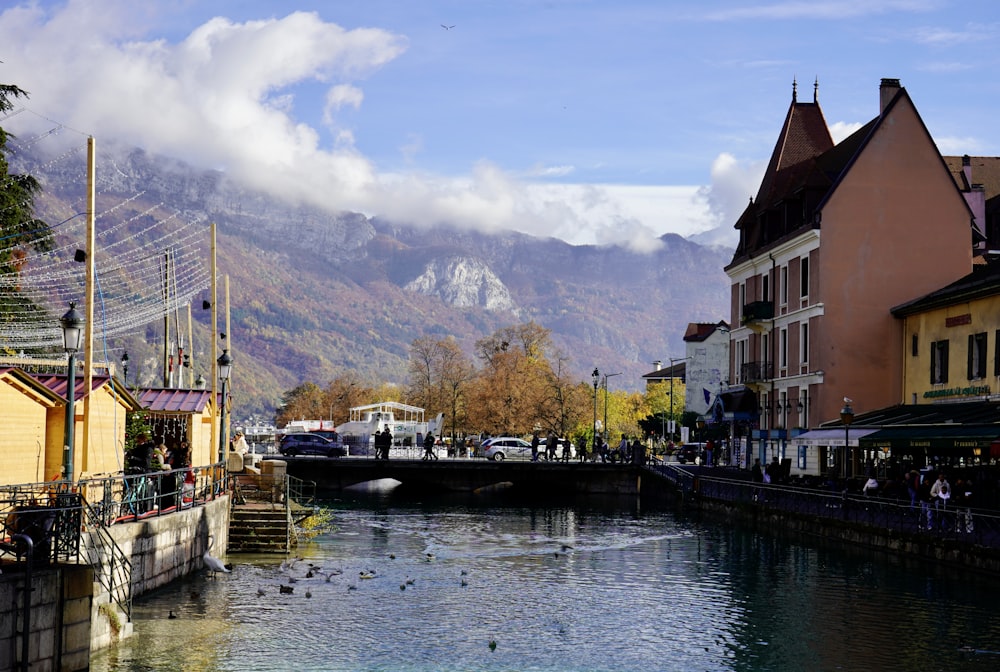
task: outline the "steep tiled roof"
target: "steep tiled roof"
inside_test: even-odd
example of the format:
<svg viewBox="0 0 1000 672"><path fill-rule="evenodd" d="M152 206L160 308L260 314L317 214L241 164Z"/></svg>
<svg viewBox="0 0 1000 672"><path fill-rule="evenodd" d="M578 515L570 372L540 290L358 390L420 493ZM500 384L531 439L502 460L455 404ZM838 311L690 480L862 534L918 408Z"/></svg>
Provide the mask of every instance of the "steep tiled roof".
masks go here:
<svg viewBox="0 0 1000 672"><path fill-rule="evenodd" d="M143 408L156 412L201 413L211 398L211 391L198 389L146 389L140 391L139 398L140 403Z"/></svg>
<svg viewBox="0 0 1000 672"><path fill-rule="evenodd" d="M800 177L809 173L813 159L835 146L818 103L799 103L793 101L789 109L783 126L773 151L755 200L758 205L768 206L783 197L791 185L799 181Z"/></svg>
<svg viewBox="0 0 1000 672"><path fill-rule="evenodd" d="M717 323L689 323L683 339L686 342L699 342L703 341L709 337L719 329L722 328L728 330L728 325L724 320Z"/></svg>
<svg viewBox="0 0 1000 672"><path fill-rule="evenodd" d="M1000 195L1000 157L969 157L971 169L971 183L983 184L986 200ZM963 157L957 156L945 156L943 158L959 189L967 192L971 187L965 179L963 169Z"/></svg>

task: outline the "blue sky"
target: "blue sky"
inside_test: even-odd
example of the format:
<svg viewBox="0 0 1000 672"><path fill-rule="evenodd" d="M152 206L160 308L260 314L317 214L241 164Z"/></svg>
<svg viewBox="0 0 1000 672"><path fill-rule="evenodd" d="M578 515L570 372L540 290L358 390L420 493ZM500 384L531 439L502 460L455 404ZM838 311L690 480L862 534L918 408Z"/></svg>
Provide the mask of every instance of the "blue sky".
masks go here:
<svg viewBox="0 0 1000 672"><path fill-rule="evenodd" d="M704 242L733 243L733 223L756 187L790 102L793 77L801 100L811 100L815 78L827 121L838 140L877 114L879 78L900 78L944 154L1000 155L1000 81L995 76L1000 56L1000 5L992 0L807 0L674 2L666 0L421 0L312 1L102 0L8 2L0 10L0 79L31 92L26 111L0 123L21 136L49 131L53 121L97 138L98 147L124 142L229 173L258 187L333 210L353 210L425 226L442 223L491 231L513 229L576 243L618 244L650 250L662 233L673 232Z"/></svg>

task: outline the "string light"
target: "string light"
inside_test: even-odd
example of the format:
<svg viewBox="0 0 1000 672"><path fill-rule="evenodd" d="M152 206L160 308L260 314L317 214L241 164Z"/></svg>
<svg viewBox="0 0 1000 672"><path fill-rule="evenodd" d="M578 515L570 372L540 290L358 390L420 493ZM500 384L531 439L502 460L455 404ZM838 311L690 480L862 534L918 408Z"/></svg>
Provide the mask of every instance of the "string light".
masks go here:
<svg viewBox="0 0 1000 672"><path fill-rule="evenodd" d="M116 197L116 202L95 216L97 227L95 238L100 242L115 240L92 250L97 296L92 337L103 340L110 336L135 332L162 318L194 302L211 283L207 260L207 229L203 218L186 219L179 211L164 213L165 204L161 201L112 224L112 219L123 209L134 206L147 192L141 191L126 198ZM19 350L54 347L61 343L62 335L56 318L69 299L78 300L84 293L87 265L74 262L74 255L85 235L84 208L74 207L75 214L49 227L56 244L53 249L38 252L21 245L0 246L0 254L12 254L16 249L27 252L17 272L0 273L0 300L11 307L4 310L4 323L0 325L0 346ZM83 148L78 144L41 163L26 149L45 143L71 128L48 119L55 127L28 140L9 140L7 153L18 158L18 175L30 175L43 185L47 174L59 174L60 185L74 186L84 180L65 179L65 174L82 174L71 162ZM164 296L162 260L166 254L171 260L170 296ZM98 193L110 194L111 182L101 183L102 171L98 171ZM26 205L22 203L9 204L0 213ZM45 206L44 191L34 204ZM37 307L17 307L25 299ZM4 122L25 109L0 117ZM29 220L20 227L33 226L36 220ZM22 230L11 237L26 235Z"/></svg>

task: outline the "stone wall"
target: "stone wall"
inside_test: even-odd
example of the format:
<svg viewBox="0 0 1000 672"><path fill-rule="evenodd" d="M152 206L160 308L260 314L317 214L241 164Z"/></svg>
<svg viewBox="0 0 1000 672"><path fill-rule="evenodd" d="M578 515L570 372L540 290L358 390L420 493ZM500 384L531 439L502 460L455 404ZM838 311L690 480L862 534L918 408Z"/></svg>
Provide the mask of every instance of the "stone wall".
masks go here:
<svg viewBox="0 0 1000 672"><path fill-rule="evenodd" d="M131 561L132 599L177 579L201 570L209 536L213 536L212 554L221 558L228 543L228 532L230 513L230 496L222 496L203 505L140 521L115 525L107 529L117 545ZM91 610L92 632L91 645L94 651L104 648L118 640L132 635L132 626L127 617L112 601L110 596L101 583L94 583L94 598ZM109 567L108 555L102 551L102 566Z"/></svg>
<svg viewBox="0 0 1000 672"><path fill-rule="evenodd" d="M31 580L30 630L28 652L29 669L36 672L88 670L89 666L91 643L91 612L93 581L93 569L82 566L55 566L33 569ZM22 639L14 633L24 629L23 590L25 573L9 569L0 576L0 653L0 670L21 670Z"/></svg>

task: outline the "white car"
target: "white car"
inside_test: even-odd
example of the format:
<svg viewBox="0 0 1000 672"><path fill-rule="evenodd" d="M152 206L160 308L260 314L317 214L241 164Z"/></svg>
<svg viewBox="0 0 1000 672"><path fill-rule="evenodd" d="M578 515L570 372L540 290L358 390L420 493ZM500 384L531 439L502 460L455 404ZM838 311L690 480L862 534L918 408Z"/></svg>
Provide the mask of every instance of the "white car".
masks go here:
<svg viewBox="0 0 1000 672"><path fill-rule="evenodd" d="M496 461L502 461L509 458L522 459L531 459L531 444L519 438L513 437L495 437L487 440L487 444L483 455L488 459Z"/></svg>

